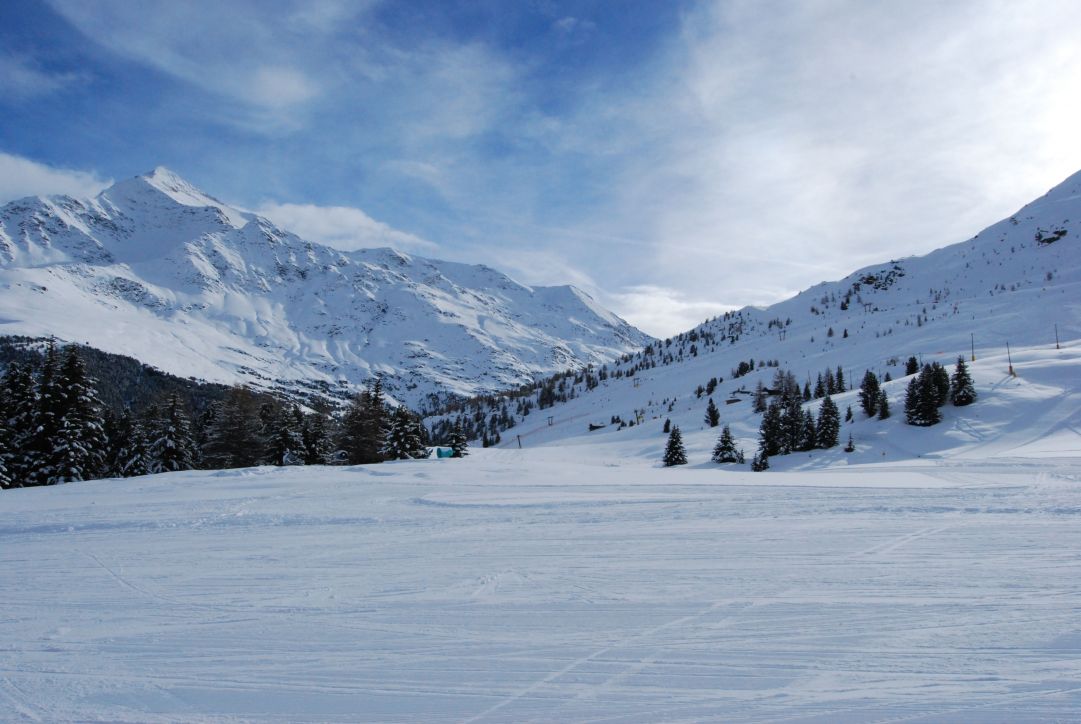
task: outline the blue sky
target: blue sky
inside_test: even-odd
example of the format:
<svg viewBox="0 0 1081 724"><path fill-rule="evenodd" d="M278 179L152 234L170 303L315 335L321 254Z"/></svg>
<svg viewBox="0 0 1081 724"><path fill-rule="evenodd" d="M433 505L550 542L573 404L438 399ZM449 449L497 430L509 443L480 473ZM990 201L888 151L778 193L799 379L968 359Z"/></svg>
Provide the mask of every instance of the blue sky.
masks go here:
<svg viewBox="0 0 1081 724"><path fill-rule="evenodd" d="M575 283L648 332L670 335L726 308L773 301L864 265L961 241L1080 169L1081 3L1066 0L869 3L862 0L601 2L423 2L363 0L127 2L123 0L8 0L0 5L0 201L32 193L91 193L103 184L165 165L221 199L263 213L304 236L344 247L390 243L429 256L490 264L527 283Z"/></svg>

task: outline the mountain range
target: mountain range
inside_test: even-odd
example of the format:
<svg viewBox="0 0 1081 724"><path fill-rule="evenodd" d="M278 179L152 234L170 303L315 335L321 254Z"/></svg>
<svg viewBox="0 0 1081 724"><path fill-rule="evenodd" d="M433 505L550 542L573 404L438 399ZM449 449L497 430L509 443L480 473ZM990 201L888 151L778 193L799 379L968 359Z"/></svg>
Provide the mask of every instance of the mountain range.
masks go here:
<svg viewBox="0 0 1081 724"><path fill-rule="evenodd" d="M417 257L387 248L340 251L303 239L260 216L226 205L163 167L116 184L89 200L58 196L24 198L0 207L0 334L48 335L136 358L169 373L216 382L248 384L263 389L341 397L378 375L391 396L411 406L447 396L479 394L518 386L546 373L604 362L641 348L652 339L571 286L528 287L491 268Z"/></svg>

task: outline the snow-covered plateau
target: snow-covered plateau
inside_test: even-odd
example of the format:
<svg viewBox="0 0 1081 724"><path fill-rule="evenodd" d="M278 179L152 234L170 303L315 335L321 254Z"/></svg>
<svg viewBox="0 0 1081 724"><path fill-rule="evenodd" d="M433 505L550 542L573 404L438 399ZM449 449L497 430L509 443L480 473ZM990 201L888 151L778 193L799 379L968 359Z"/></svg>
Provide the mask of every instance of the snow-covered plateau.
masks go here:
<svg viewBox="0 0 1081 724"><path fill-rule="evenodd" d="M373 466L273 468L189 472L6 491L0 497L3 614L0 618L0 710L9 721L433 721L1076 722L1081 699L1081 344L1015 350L1015 377L993 356L971 365L980 401L965 408L946 408L946 421L934 428L908 428L900 419L857 421L845 429L880 425L881 437L862 435L857 452L817 451L762 474L706 462L715 429L688 432L691 466L659 467L660 435L638 436L645 427L511 449L474 450L467 459L404 461Z"/></svg>

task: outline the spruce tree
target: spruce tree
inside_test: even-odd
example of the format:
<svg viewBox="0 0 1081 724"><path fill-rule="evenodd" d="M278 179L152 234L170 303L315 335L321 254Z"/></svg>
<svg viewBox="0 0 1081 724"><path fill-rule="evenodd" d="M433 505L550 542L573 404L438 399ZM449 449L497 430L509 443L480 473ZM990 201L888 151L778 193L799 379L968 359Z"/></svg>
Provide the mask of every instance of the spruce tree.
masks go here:
<svg viewBox="0 0 1081 724"><path fill-rule="evenodd" d="M663 458L664 467L668 467L687 464L686 452L682 440L681 434L678 426L673 426L667 442Z"/></svg>
<svg viewBox="0 0 1081 724"><path fill-rule="evenodd" d="M57 377L57 386L61 396L57 407L58 425L48 459L51 472L50 482L69 482L92 479L100 476L104 471L104 460L107 444L103 426L103 410L94 386L94 381L86 376L85 369L76 346L72 345L65 350L64 360Z"/></svg>
<svg viewBox="0 0 1081 724"><path fill-rule="evenodd" d="M760 413L767 411L767 394L764 385L761 380L758 380L753 398L753 412Z"/></svg>
<svg viewBox="0 0 1081 724"><path fill-rule="evenodd" d="M273 418L267 451L267 460L271 465L282 466L303 464L305 451L300 429L297 424L298 417L303 418L298 407L294 404L292 409L281 407Z"/></svg>
<svg viewBox="0 0 1081 724"><path fill-rule="evenodd" d="M839 409L828 394L822 401L816 426L817 438L817 446L822 449L832 448L838 444L840 425Z"/></svg>
<svg viewBox="0 0 1081 724"><path fill-rule="evenodd" d="M670 418L666 418L662 431L665 435L666 434L670 433L671 427L671 422Z"/></svg>
<svg viewBox="0 0 1081 724"><path fill-rule="evenodd" d="M426 457L426 451L423 446L417 424L413 417L404 406L400 406L391 414L391 426L384 449L384 456L388 459L395 459L400 460Z"/></svg>
<svg viewBox="0 0 1081 724"><path fill-rule="evenodd" d="M36 387L31 368L13 361L8 367L0 384L0 409L6 431L6 442L7 446L3 461L6 469L10 487L22 487L32 466L30 442L34 434L34 423L37 417L38 404Z"/></svg>
<svg viewBox="0 0 1081 724"><path fill-rule="evenodd" d="M753 458L750 467L752 471L757 472L765 471L769 469L769 463L768 456L765 450L760 448Z"/></svg>
<svg viewBox="0 0 1081 724"><path fill-rule="evenodd" d="M189 420L183 404L178 394L174 393L161 411L150 433L149 452L150 472L155 473L188 470L196 466L197 454Z"/></svg>
<svg viewBox="0 0 1081 724"><path fill-rule="evenodd" d="M883 420L888 419L890 415L888 396L885 390L880 390L879 393L877 406L878 408L878 419Z"/></svg>
<svg viewBox="0 0 1081 724"><path fill-rule="evenodd" d="M128 416L129 422L126 435L115 453L112 474L117 477L134 477L148 474L151 470L151 463L149 445L143 423Z"/></svg>
<svg viewBox="0 0 1081 724"><path fill-rule="evenodd" d="M906 392L905 403L905 419L907 424L918 426L931 426L938 423L941 419L941 414L939 410L939 389L933 370L929 364L909 382Z"/></svg>
<svg viewBox="0 0 1081 724"><path fill-rule="evenodd" d="M712 397L709 397L704 420L711 427L717 427L720 421L720 413Z"/></svg>
<svg viewBox="0 0 1081 724"><path fill-rule="evenodd" d="M954 374L951 379L951 400L954 405L959 407L968 405L975 401L976 397L973 381L969 373L963 356L959 356Z"/></svg>
<svg viewBox="0 0 1081 724"><path fill-rule="evenodd" d="M777 401L770 403L763 415L760 425L759 434L760 447L768 457L781 453L784 437L784 432L781 407Z"/></svg>
<svg viewBox="0 0 1081 724"><path fill-rule="evenodd" d="M349 464L368 464L382 462L384 458L383 451L385 447L387 430L386 411L381 379L377 377L366 390L355 396L342 421L339 447L344 453L346 460Z"/></svg>
<svg viewBox="0 0 1081 724"><path fill-rule="evenodd" d="M938 406L942 406L950 399L951 385L950 376L944 367L936 361L930 365L930 372L936 392L936 400Z"/></svg>
<svg viewBox="0 0 1081 724"><path fill-rule="evenodd" d="M449 441L449 445L451 448L453 458L461 458L468 455L468 445L466 436L463 429L460 417L455 423L452 429Z"/></svg>
<svg viewBox="0 0 1081 724"><path fill-rule="evenodd" d="M262 462L267 445L262 433L263 424L260 418L261 413L266 414L254 394L249 388L237 385L229 389L220 403L216 404L211 423L205 433L205 442L202 447L203 464L212 469L224 469L255 466Z"/></svg>
<svg viewBox="0 0 1081 724"><path fill-rule="evenodd" d="M839 364L836 371L835 384L837 393L844 393L847 389L842 367Z"/></svg>
<svg viewBox="0 0 1081 724"><path fill-rule="evenodd" d="M797 395L788 399L783 407L781 423L782 434L781 453L786 454L799 450L803 437L803 428L804 418L800 400Z"/></svg>
<svg viewBox="0 0 1081 724"><path fill-rule="evenodd" d="M797 450L804 452L812 450L817 447L818 438L817 437L817 430L813 416L810 410L805 410L801 434L800 443Z"/></svg>
<svg viewBox="0 0 1081 724"><path fill-rule="evenodd" d="M906 362L905 371L905 375L908 376L915 374L920 370L919 362L915 356L910 356Z"/></svg>
<svg viewBox="0 0 1081 724"><path fill-rule="evenodd" d="M309 465L327 465L332 461L332 447L328 430L326 416L318 412L305 416L302 424L301 433L304 452L304 464Z"/></svg>
<svg viewBox="0 0 1081 724"><path fill-rule="evenodd" d="M47 345L41 370L36 387L35 399L36 403L30 426L30 433L25 441L25 455L26 467L23 473L23 484L29 486L45 485L57 482L56 472L53 468L53 447L57 438L62 411L63 397L58 381L60 362L54 340L50 339Z"/></svg>
<svg viewBox="0 0 1081 724"><path fill-rule="evenodd" d="M864 412L868 417L872 417L876 414L880 387L877 377L872 371L867 370L861 383L858 395L860 405Z"/></svg>
<svg viewBox="0 0 1081 724"><path fill-rule="evenodd" d="M736 463L741 462L741 455L735 446L734 440L728 425L724 425L721 434L712 454L712 461L718 463Z"/></svg>

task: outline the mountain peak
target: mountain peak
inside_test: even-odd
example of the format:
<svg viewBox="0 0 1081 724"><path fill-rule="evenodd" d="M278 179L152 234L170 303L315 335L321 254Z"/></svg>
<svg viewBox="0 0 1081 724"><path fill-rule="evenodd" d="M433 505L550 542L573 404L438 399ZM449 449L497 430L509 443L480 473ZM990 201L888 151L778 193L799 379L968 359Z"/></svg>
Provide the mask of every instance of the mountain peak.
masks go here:
<svg viewBox="0 0 1081 724"><path fill-rule="evenodd" d="M117 183L102 192L100 196L115 203L119 201L135 201L142 202L149 198L164 197L173 203L183 206L199 208L214 208L220 211L233 227L242 228L250 219L248 215L224 203L193 185L178 174L165 166L159 166L151 171Z"/></svg>

